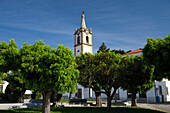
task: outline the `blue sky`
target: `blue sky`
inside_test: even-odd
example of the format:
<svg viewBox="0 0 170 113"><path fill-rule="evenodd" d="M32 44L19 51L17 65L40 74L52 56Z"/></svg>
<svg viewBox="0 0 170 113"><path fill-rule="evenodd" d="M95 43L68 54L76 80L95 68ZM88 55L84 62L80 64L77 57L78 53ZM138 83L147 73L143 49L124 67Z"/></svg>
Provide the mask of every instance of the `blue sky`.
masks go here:
<svg viewBox="0 0 170 113"><path fill-rule="evenodd" d="M81 20L81 13L84 9L85 13L86 23L87 28L92 28L93 34L93 52L96 52L103 42L111 49L124 49L125 51L138 49L139 48L143 48L146 43L147 37L157 38L160 37L164 38L166 36L170 34L170 0L0 0L0 40L8 42L9 38L14 38L17 43L19 48L22 46L23 42L27 42L31 44L35 43L35 40L43 40L45 43L50 45L54 48L59 44L63 44L73 50L74 42L74 36L73 36L75 28L79 28Z"/></svg>

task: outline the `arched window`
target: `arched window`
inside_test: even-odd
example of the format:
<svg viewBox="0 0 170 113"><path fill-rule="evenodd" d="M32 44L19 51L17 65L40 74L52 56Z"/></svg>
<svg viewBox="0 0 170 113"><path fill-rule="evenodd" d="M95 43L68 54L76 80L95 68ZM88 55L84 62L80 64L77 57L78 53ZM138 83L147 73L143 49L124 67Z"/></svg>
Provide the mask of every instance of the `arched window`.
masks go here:
<svg viewBox="0 0 170 113"><path fill-rule="evenodd" d="M80 36L78 36L77 39L77 44L80 44Z"/></svg>
<svg viewBox="0 0 170 113"><path fill-rule="evenodd" d="M86 43L89 43L89 38L90 37L86 36Z"/></svg>

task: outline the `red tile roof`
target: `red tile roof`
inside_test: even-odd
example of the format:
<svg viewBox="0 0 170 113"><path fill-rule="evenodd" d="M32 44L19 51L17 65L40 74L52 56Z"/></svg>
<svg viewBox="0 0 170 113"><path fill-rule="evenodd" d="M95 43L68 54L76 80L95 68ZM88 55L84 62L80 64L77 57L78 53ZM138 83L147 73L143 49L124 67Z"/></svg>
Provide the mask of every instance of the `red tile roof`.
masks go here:
<svg viewBox="0 0 170 113"><path fill-rule="evenodd" d="M123 54L124 55L132 54L142 52L144 50L141 48L138 49L133 51Z"/></svg>

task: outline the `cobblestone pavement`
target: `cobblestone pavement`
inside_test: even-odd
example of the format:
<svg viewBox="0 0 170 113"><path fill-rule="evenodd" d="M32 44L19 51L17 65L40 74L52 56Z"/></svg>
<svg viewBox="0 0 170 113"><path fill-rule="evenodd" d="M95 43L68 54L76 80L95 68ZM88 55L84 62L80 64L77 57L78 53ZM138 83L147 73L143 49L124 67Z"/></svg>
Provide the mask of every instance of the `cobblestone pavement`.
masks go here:
<svg viewBox="0 0 170 113"><path fill-rule="evenodd" d="M151 104L141 103L136 104L139 106L137 107L140 107L152 109L163 111L169 113L170 113L170 103L160 104Z"/></svg>

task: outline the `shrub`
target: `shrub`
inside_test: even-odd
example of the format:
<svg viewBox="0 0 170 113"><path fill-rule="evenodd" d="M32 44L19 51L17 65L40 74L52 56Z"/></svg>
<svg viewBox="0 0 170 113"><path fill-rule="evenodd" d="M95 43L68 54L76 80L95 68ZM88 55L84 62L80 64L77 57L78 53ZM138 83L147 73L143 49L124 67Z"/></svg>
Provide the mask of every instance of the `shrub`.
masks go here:
<svg viewBox="0 0 170 113"><path fill-rule="evenodd" d="M31 94L25 94L24 97L24 99L31 99Z"/></svg>

